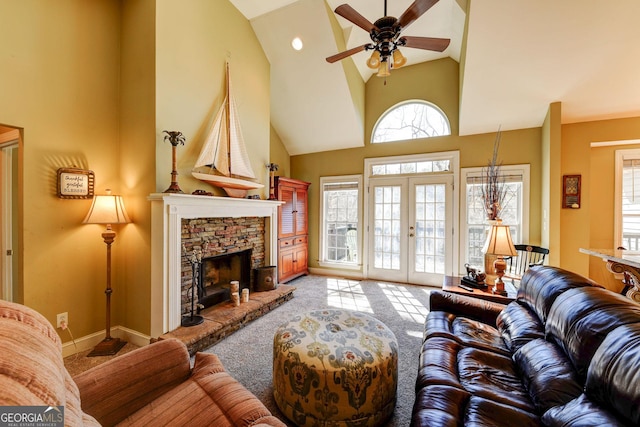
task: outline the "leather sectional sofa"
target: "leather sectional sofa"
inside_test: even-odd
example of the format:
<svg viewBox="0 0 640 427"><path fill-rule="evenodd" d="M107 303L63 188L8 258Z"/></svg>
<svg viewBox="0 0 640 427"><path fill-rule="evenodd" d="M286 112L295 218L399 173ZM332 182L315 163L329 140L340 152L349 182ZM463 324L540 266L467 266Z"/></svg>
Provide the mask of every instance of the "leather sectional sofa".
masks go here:
<svg viewBox="0 0 640 427"><path fill-rule="evenodd" d="M286 427L257 398L226 372L217 357L213 354L197 353L194 367L190 368L190 359L186 346L177 339L160 341L119 356L89 370L72 379L64 366L60 339L50 323L40 314L22 305L0 301L0 406L64 406L64 426L130 425L149 426L273 426Z"/></svg>
<svg viewBox="0 0 640 427"><path fill-rule="evenodd" d="M529 269L523 278L515 302L505 305L434 290L430 298L431 308L427 318L416 383L416 397L412 417L412 426L613 426L640 426L640 305L622 296L601 288L595 283L576 274L558 268L541 266Z"/></svg>

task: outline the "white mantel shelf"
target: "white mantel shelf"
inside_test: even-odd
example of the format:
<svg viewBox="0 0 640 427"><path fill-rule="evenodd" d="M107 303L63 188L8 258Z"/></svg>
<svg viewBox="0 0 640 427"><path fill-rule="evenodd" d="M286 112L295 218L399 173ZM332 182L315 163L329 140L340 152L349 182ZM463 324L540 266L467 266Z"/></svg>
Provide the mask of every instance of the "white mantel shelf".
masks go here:
<svg viewBox="0 0 640 427"><path fill-rule="evenodd" d="M151 336L156 337L180 327L181 315L181 247L182 219L211 218L265 217L268 221L265 225L265 247L267 251L265 262L271 265L277 265L277 209L283 202L275 200L264 200L168 193L153 193L147 198L151 203Z"/></svg>

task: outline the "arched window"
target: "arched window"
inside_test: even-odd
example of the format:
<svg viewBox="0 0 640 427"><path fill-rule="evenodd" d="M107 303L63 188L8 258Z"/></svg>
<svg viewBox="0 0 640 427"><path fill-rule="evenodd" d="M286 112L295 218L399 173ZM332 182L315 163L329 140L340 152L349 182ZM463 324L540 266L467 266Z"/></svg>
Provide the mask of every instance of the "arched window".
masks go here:
<svg viewBox="0 0 640 427"><path fill-rule="evenodd" d="M385 112L378 120L373 129L371 143L380 143L448 135L451 133L448 119L442 111L435 105L425 101L419 100L411 100L397 104Z"/></svg>

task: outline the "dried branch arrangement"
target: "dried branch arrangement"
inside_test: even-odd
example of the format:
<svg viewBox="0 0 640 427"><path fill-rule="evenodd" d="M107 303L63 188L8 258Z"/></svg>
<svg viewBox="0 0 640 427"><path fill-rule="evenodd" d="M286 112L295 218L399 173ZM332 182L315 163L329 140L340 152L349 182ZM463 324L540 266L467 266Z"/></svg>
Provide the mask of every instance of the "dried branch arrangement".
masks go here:
<svg viewBox="0 0 640 427"><path fill-rule="evenodd" d="M493 151L493 155L487 166L482 170L482 193L484 205L488 220L495 220L500 219L500 215L507 192L504 183L504 178L501 173L501 167L502 163L498 161L498 154L501 137L501 132L499 129L494 144Z"/></svg>

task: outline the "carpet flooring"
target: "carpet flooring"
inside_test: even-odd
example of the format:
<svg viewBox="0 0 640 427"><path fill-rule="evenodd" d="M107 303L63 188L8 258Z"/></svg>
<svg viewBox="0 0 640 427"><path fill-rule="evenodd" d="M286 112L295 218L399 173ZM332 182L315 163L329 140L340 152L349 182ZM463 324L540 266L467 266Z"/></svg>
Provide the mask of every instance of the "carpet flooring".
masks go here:
<svg viewBox="0 0 640 427"><path fill-rule="evenodd" d="M278 408L273 397L272 378L272 353L273 335L278 326L297 314L313 309L338 308L360 311L375 317L387 325L395 334L399 346L397 404L394 414L386 425L392 427L409 426L415 395L414 388L417 375L419 353L422 341L424 322L428 309L429 292L434 288L370 280L344 279L311 275L302 277L288 283L297 287L293 299L289 301L204 351L214 353L220 358L227 371L262 401L275 416L292 426Z"/></svg>
<svg viewBox="0 0 640 427"><path fill-rule="evenodd" d="M399 348L398 371L398 388L396 408L386 427L406 427L410 425L412 407L415 399L414 387L418 368L418 359L423 335L424 321L428 311L428 300L430 291L435 288L370 280L356 280L311 275L302 277L287 283L296 287L294 298L203 351L214 353L220 358L226 370L264 403L271 412L290 426L294 426L279 410L273 397L272 378L272 351L273 335L278 326L297 314L313 309L338 308L360 311L375 317L387 325L395 334ZM65 358L65 365L72 376L116 356L87 358L88 351ZM128 344L117 355L133 350L137 347Z"/></svg>

